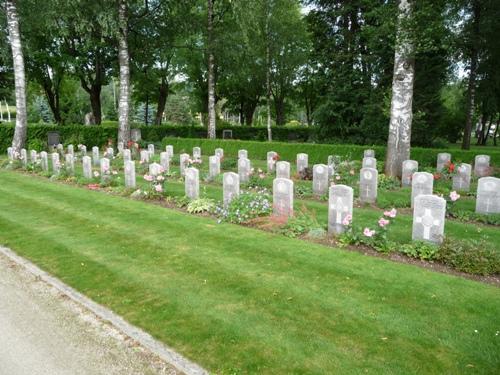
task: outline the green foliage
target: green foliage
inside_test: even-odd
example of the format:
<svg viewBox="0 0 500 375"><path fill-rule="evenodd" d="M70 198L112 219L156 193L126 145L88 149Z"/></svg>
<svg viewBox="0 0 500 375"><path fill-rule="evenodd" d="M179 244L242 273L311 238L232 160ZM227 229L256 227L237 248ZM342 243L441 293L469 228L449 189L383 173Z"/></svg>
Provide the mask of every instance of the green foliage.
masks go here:
<svg viewBox="0 0 500 375"><path fill-rule="evenodd" d="M390 190L394 190L398 189L402 186L401 185L400 181L396 178L390 177L388 177L384 174L379 174L378 179L378 188L381 189Z"/></svg>
<svg viewBox="0 0 500 375"><path fill-rule="evenodd" d="M188 213L197 214L207 212L213 212L215 209L216 205L214 200L209 198L198 198L200 199L193 200L188 203L186 209Z"/></svg>
<svg viewBox="0 0 500 375"><path fill-rule="evenodd" d="M500 226L500 214L482 214L467 210L462 210L453 207L447 211L448 215L458 220L466 222L477 222L485 224L494 225Z"/></svg>
<svg viewBox="0 0 500 375"><path fill-rule="evenodd" d="M399 248L399 251L404 254L411 257L423 260L433 260L436 258L439 251L439 247L433 244L427 242L419 241L401 245Z"/></svg>
<svg viewBox="0 0 500 375"><path fill-rule="evenodd" d="M234 223L244 223L261 216L266 216L270 214L272 210L272 206L268 195L260 192L242 192L239 196L231 201L227 208L217 207L216 212L220 219L220 221L224 221Z"/></svg>
<svg viewBox="0 0 500 375"><path fill-rule="evenodd" d="M232 157L228 157L224 156L223 160L222 160L220 165L222 170L229 170L233 169L237 167L238 160L236 158Z"/></svg>
<svg viewBox="0 0 500 375"><path fill-rule="evenodd" d="M294 216L288 219L287 223L281 228L281 233L288 237L294 238L305 235L311 233L313 236L321 233L325 234L325 230L317 220L313 212L312 212L304 208Z"/></svg>

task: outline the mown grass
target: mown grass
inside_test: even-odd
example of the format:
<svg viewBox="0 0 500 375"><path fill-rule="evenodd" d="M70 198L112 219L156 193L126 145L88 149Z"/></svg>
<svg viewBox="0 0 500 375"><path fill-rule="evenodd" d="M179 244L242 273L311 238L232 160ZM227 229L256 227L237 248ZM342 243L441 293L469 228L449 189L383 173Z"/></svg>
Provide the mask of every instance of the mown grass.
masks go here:
<svg viewBox="0 0 500 375"><path fill-rule="evenodd" d="M217 225L213 219L189 215L140 202L0 170L0 241L97 301L107 306L213 372L219 373L400 374L495 374L500 364L500 351L498 319L500 312L500 292L495 287L402 264L398 264L229 224Z"/></svg>

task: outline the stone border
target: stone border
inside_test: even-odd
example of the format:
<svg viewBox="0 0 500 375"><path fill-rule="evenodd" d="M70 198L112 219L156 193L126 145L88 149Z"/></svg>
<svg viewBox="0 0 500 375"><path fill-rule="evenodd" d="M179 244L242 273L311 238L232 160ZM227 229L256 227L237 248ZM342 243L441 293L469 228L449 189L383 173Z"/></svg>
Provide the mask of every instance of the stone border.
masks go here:
<svg viewBox="0 0 500 375"><path fill-rule="evenodd" d="M92 312L101 319L107 322L124 334L134 340L147 349L178 370L188 375L207 375L210 373L198 365L190 361L164 344L154 338L149 334L143 330L127 322L121 317L105 307L98 304L56 278L44 271L28 260L18 255L10 249L0 245L0 254L4 255L9 259L43 281L55 288L75 302Z"/></svg>

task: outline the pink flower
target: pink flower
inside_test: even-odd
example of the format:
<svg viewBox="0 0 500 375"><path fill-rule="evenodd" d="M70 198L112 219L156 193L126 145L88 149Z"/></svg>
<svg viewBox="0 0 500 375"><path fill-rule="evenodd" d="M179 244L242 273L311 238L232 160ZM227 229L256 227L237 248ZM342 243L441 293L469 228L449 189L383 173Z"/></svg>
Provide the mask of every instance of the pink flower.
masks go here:
<svg viewBox="0 0 500 375"><path fill-rule="evenodd" d="M371 237L375 234L375 230L370 230L370 229L366 227L367 228L364 228L363 234L367 237Z"/></svg>
<svg viewBox="0 0 500 375"><path fill-rule="evenodd" d="M390 217L391 218L395 218L397 215L397 210L394 208L393 208L389 211L384 211L384 216Z"/></svg>
<svg viewBox="0 0 500 375"><path fill-rule="evenodd" d="M161 185L155 185L155 191L160 193L163 192L163 189Z"/></svg>
<svg viewBox="0 0 500 375"><path fill-rule="evenodd" d="M342 222L342 225L346 226L350 225L350 224L352 220L352 215L348 214L347 217L346 215Z"/></svg>
<svg viewBox="0 0 500 375"><path fill-rule="evenodd" d="M456 201L460 198L460 196L456 191L452 191L449 196L451 200L451 201L455 202Z"/></svg>
<svg viewBox="0 0 500 375"><path fill-rule="evenodd" d="M166 179L162 176L160 175L156 177L157 181L163 181Z"/></svg>
<svg viewBox="0 0 500 375"><path fill-rule="evenodd" d="M264 173L260 173L259 176L260 179L264 179L265 178L265 174Z"/></svg>
<svg viewBox="0 0 500 375"><path fill-rule="evenodd" d="M94 171L93 173L94 177L99 177L99 175L100 175L98 171Z"/></svg>
<svg viewBox="0 0 500 375"><path fill-rule="evenodd" d="M380 218L378 222L379 226L383 228L384 227L390 223L390 221L382 217L383 218Z"/></svg>
<svg viewBox="0 0 500 375"><path fill-rule="evenodd" d="M153 181L153 176L147 174L145 175L144 176L144 180L148 181L149 182Z"/></svg>

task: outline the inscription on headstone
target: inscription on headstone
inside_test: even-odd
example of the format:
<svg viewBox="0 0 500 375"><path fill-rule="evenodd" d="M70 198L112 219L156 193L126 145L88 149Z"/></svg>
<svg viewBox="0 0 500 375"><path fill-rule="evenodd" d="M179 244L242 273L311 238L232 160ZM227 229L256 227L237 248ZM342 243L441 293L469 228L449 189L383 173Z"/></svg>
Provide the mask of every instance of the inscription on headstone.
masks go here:
<svg viewBox="0 0 500 375"><path fill-rule="evenodd" d="M415 198L413 218L413 224L412 239L418 241L426 241L438 244L443 241L444 229L445 221L446 201L442 198L432 195L422 194Z"/></svg>
<svg viewBox="0 0 500 375"><path fill-rule="evenodd" d="M353 190L350 186L342 185L334 185L329 188L329 199L328 222L328 227L329 233L336 234L344 233L346 227L350 224L352 218L353 208Z"/></svg>

